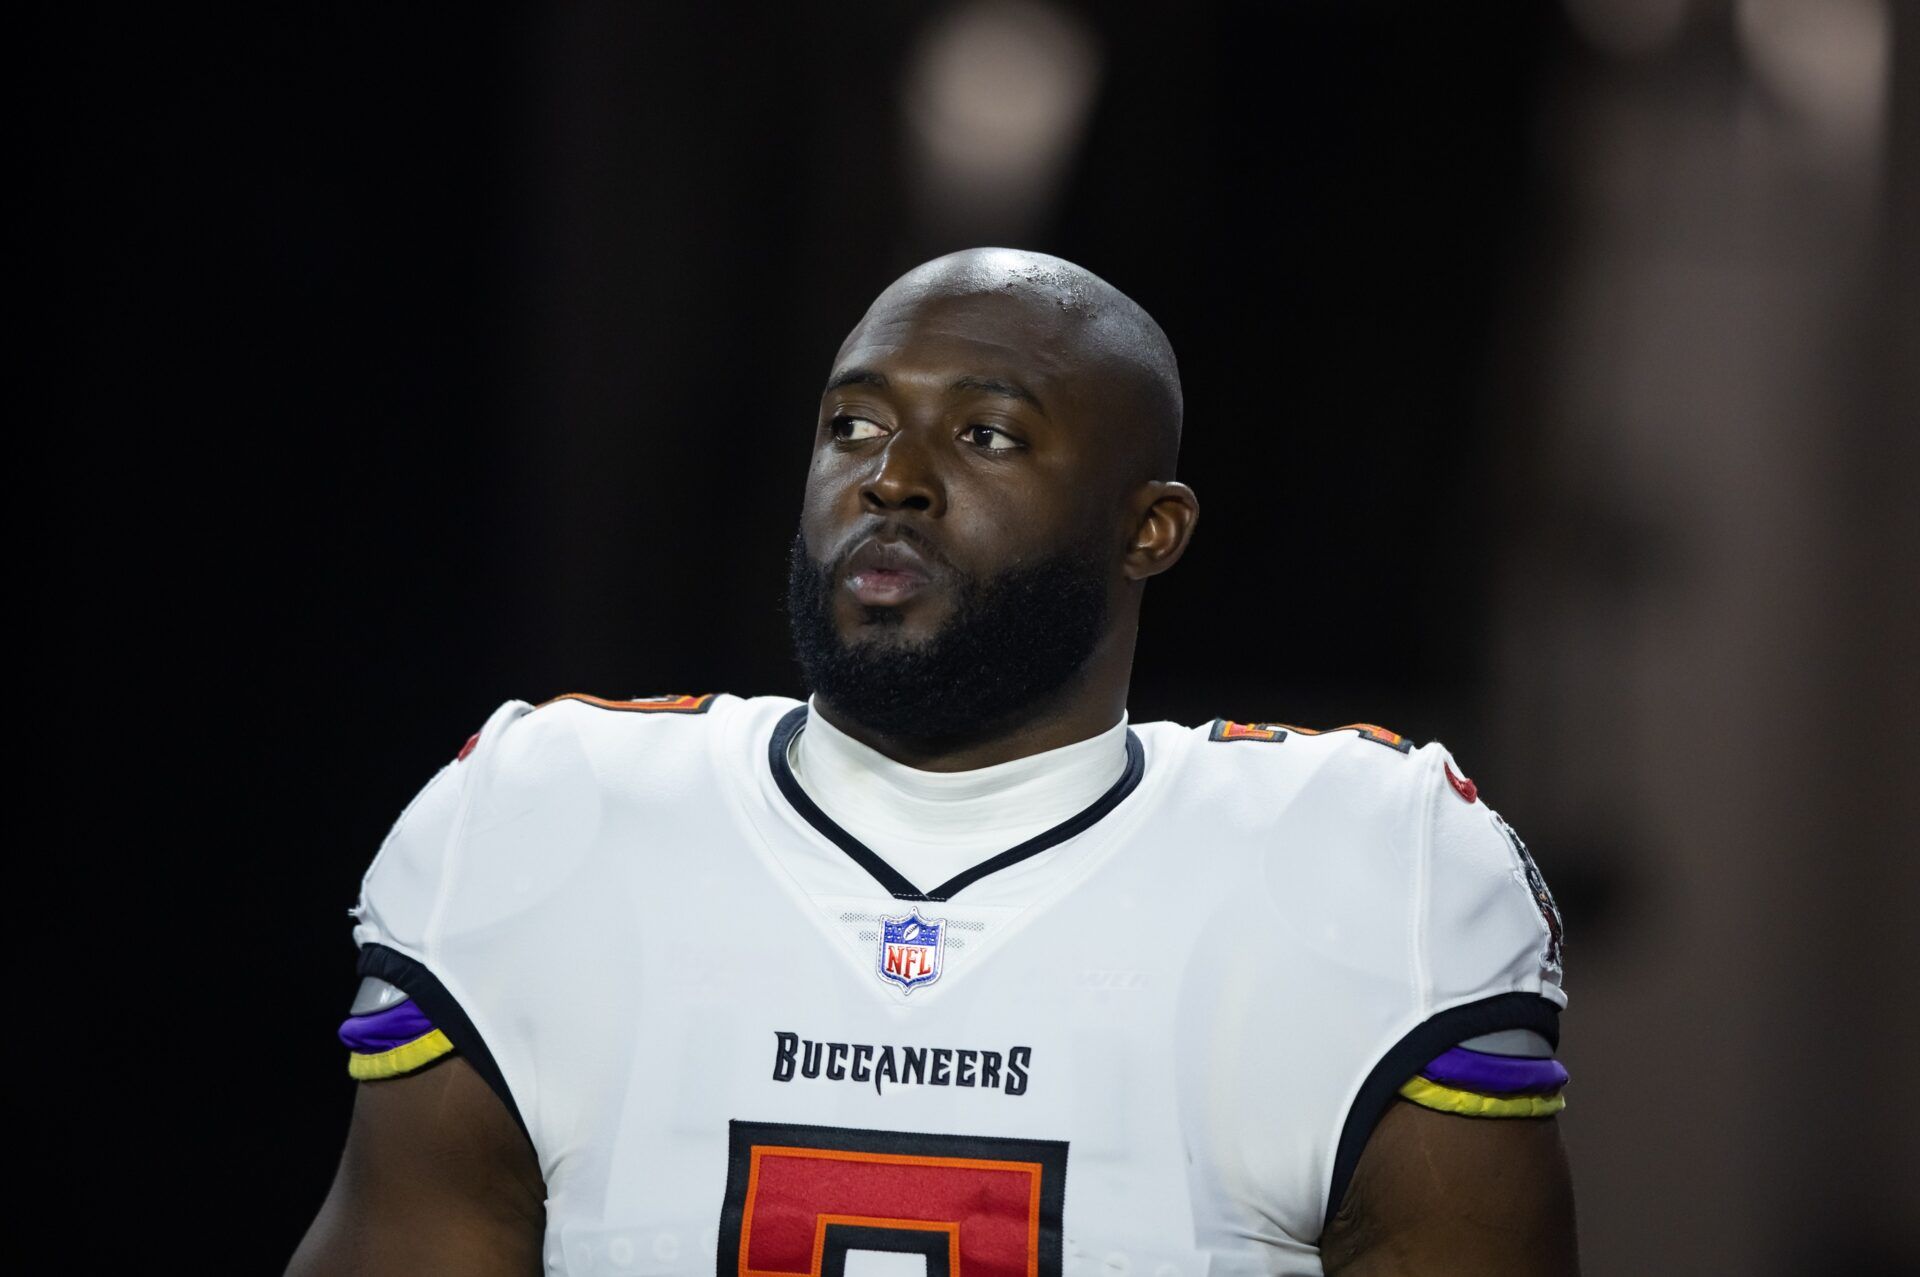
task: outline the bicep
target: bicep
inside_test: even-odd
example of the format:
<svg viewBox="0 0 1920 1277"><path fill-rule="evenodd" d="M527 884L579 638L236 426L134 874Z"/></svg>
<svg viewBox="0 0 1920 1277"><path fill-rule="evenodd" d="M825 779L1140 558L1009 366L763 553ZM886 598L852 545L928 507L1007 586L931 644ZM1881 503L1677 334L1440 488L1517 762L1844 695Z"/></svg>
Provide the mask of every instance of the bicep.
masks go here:
<svg viewBox="0 0 1920 1277"><path fill-rule="evenodd" d="M1489 1277L1567 1277L1578 1272L1571 1179L1556 1118L1481 1119L1436 1112L1402 1101L1394 1103L1370 1136L1341 1207L1322 1239L1322 1259L1329 1277L1393 1277L1440 1272L1471 1272Z"/></svg>
<svg viewBox="0 0 1920 1277"><path fill-rule="evenodd" d="M545 1193L533 1149L501 1101L466 1061L455 1055L416 1074L359 1084L346 1148L328 1197L289 1265L288 1277L322 1274L380 1275L449 1272L499 1277L539 1273Z"/></svg>

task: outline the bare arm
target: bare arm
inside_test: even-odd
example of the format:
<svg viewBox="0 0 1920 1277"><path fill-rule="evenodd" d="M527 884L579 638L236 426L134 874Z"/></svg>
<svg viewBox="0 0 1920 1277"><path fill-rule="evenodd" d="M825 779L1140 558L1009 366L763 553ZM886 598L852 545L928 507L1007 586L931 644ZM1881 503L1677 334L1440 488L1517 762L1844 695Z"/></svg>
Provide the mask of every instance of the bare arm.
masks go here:
<svg viewBox="0 0 1920 1277"><path fill-rule="evenodd" d="M1555 1118L1481 1119L1436 1112L1396 1100L1369 1138L1342 1206L1322 1237L1322 1258L1328 1277L1411 1277L1445 1273L1472 1273L1479 1277L1578 1277L1572 1183Z"/></svg>
<svg viewBox="0 0 1920 1277"><path fill-rule="evenodd" d="M474 1277L527 1277L540 1272L545 1190L533 1148L502 1103L467 1062L456 1056L416 1074L359 1084L345 1152L330 1192L287 1269L287 1277L465 1274Z"/></svg>

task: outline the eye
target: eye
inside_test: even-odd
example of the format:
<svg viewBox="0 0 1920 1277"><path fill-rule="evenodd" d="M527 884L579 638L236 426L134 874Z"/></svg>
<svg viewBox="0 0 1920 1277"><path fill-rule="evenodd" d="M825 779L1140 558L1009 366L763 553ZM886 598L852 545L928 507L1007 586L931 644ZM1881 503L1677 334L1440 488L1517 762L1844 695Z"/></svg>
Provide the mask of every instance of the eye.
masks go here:
<svg viewBox="0 0 1920 1277"><path fill-rule="evenodd" d="M1018 449L1024 446L1021 442L1005 432L995 427L984 425L970 425L961 432L961 438L986 451L1002 451Z"/></svg>
<svg viewBox="0 0 1920 1277"><path fill-rule="evenodd" d="M850 416L835 416L830 423L830 431L836 440L847 442L865 441L881 437L887 432L882 426L868 419Z"/></svg>

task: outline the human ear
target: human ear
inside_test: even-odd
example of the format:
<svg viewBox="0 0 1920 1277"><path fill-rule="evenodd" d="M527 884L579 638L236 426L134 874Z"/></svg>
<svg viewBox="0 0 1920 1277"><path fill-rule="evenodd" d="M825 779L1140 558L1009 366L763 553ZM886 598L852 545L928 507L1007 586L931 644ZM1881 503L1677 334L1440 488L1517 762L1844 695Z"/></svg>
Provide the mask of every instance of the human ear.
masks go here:
<svg viewBox="0 0 1920 1277"><path fill-rule="evenodd" d="M1196 495L1187 485L1174 481L1150 481L1137 488L1130 501L1133 532L1122 561L1123 571L1129 580L1142 580L1168 570L1183 555L1198 519L1199 508Z"/></svg>

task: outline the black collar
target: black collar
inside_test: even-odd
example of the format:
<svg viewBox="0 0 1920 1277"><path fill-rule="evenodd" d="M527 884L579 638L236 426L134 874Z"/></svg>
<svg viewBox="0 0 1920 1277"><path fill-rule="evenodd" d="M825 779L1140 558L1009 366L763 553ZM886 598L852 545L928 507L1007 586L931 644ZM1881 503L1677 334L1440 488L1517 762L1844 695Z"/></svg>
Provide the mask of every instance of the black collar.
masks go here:
<svg viewBox="0 0 1920 1277"><path fill-rule="evenodd" d="M988 858L929 891L921 891L880 856L828 817L804 791L788 765L788 745L805 724L810 709L803 704L785 714L775 726L769 745L769 761L776 784L789 804L809 823L869 873L895 898L906 900L943 901L990 874L1019 863L1087 830L1109 813L1135 789L1144 775L1144 747L1130 727L1126 733L1127 763L1123 773L1101 797L1069 819L1009 849Z"/></svg>

